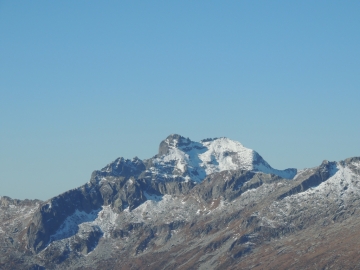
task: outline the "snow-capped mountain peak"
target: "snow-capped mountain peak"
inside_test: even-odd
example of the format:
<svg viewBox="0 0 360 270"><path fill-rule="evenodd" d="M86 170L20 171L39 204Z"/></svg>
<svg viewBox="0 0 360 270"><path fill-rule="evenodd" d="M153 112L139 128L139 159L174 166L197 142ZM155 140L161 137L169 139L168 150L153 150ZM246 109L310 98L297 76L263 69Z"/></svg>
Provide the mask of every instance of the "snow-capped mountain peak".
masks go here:
<svg viewBox="0 0 360 270"><path fill-rule="evenodd" d="M203 263L201 268L239 268L244 268L242 263L254 254L248 261L251 266L256 258L263 258L272 255L263 253L269 242L278 247L273 249L273 256L282 256L278 249L295 242L290 250L297 257L297 250L307 250L310 246L318 249L320 256L326 247L325 253L333 255L333 247L343 243L339 250L345 250L349 247L348 242L344 243L338 240L350 239L354 252L344 259L356 257L358 243L356 227L359 222L360 156L337 162L324 161L320 166L300 171L295 178L296 170L290 169L282 171L274 169L255 151L244 147L241 143L225 138L205 139L197 143L174 133L161 142L158 155L146 160L119 158L102 169L93 173L90 181L82 186L59 195L45 202L12 200L6 197L0 197L0 242L4 248L0 258L0 269L45 269L40 263L51 269L86 268L93 266L97 269L107 267L113 269L120 265L132 269L135 261L139 262L136 268L162 269L166 262L162 261L158 265L152 264L154 256L179 259L194 258L194 250L198 252L194 268ZM313 241L322 234L320 243L328 236L334 245L314 246ZM230 263L237 263L233 266L227 263L215 265L220 257L231 258ZM210 254L216 258L211 262L201 259ZM174 269L179 265L177 260L166 268ZM288 262L287 252L282 258ZM309 267L296 266L296 270ZM346 238L341 234L347 230ZM300 247L295 243L305 243ZM335 234L338 238L333 240Z"/></svg>
<svg viewBox="0 0 360 270"><path fill-rule="evenodd" d="M228 170L249 170L275 174L285 178L292 179L296 174L296 169L288 169L283 171L274 169L255 151L247 148L238 142L225 137L201 140L200 142L194 142L189 139L173 133L160 143L159 152L150 163L153 165L148 168L147 172L154 176L166 179L176 177L181 177L186 181L192 180L196 182L201 182L206 176L216 172Z"/></svg>

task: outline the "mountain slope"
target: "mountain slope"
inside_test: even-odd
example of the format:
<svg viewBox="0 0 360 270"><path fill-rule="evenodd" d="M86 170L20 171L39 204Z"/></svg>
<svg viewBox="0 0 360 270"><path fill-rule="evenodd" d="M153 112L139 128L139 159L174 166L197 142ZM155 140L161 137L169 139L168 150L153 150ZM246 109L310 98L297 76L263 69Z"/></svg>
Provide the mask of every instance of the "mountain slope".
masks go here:
<svg viewBox="0 0 360 270"><path fill-rule="evenodd" d="M7 245L6 255L0 255L0 269L22 268L45 269L224 269L322 269L332 266L336 268L349 269L356 266L356 251L347 246L355 244L360 235L358 210L360 199L360 158L352 158L337 162L324 161L320 166L300 171L289 169L282 171L274 169L257 153L227 138L211 139L195 142L178 135L171 135L160 144L158 155L146 160L119 158L98 171L94 171L89 182L79 188L68 191L45 202L16 203L20 205L29 205L31 210L3 203L2 209L1 224L7 224L6 230L0 230L1 243L8 243L11 235L13 245ZM339 241L338 235L347 240L337 244L336 249L343 247L346 252L341 255L347 258L346 262L329 250ZM6 216L15 215L21 211L30 211L27 215L18 217L16 231L11 222L6 223Z"/></svg>

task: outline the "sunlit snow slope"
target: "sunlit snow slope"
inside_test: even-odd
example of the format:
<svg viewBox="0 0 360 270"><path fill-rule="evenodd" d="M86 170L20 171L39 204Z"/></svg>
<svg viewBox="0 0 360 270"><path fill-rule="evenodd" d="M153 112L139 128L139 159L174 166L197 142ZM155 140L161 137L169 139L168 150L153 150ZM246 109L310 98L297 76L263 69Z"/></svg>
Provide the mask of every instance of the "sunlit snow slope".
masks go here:
<svg viewBox="0 0 360 270"><path fill-rule="evenodd" d="M185 181L190 181L201 182L206 176L216 172L220 172L226 170L236 170L241 169L274 174L284 178L291 179L296 175L297 171L296 169L277 170L272 168L256 151L246 148L240 143L224 137L212 139L206 139L199 142L192 141L179 135L174 134L167 137L160 145L159 154L152 159L147 171L151 175L156 175L164 178L179 177L183 177Z"/></svg>

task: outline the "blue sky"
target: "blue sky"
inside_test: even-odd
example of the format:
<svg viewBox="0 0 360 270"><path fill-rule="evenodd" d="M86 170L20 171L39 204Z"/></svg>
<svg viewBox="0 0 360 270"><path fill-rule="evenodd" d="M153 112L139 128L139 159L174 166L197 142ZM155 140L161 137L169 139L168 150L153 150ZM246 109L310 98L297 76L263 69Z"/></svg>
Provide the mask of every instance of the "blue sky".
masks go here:
<svg viewBox="0 0 360 270"><path fill-rule="evenodd" d="M93 170L101 168L119 156L148 158L156 154L160 141L173 132L195 140L211 137L227 136L258 152L274 167L280 169L291 167L301 168L317 166L324 160L338 160L360 155L360 34L360 1L354 1L92 1L0 1L0 194L16 198L46 199L81 185L88 181Z"/></svg>

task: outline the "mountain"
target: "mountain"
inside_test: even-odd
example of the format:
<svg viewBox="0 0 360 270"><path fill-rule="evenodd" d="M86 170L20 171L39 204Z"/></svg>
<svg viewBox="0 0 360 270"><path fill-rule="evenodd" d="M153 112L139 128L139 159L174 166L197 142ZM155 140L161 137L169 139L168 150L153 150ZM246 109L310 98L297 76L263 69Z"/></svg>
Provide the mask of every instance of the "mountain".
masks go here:
<svg viewBox="0 0 360 270"><path fill-rule="evenodd" d="M44 202L37 200L16 200L1 196L0 229L0 269L255 269L360 269L360 255L357 248L360 237L360 218L359 214L360 198L360 158L356 157L337 162L325 161L317 167L301 170L293 169L275 170L256 152L228 138L207 139L197 142L173 133L160 143L158 154L147 160L119 158L102 169L93 172L89 182L80 187L66 192Z"/></svg>

